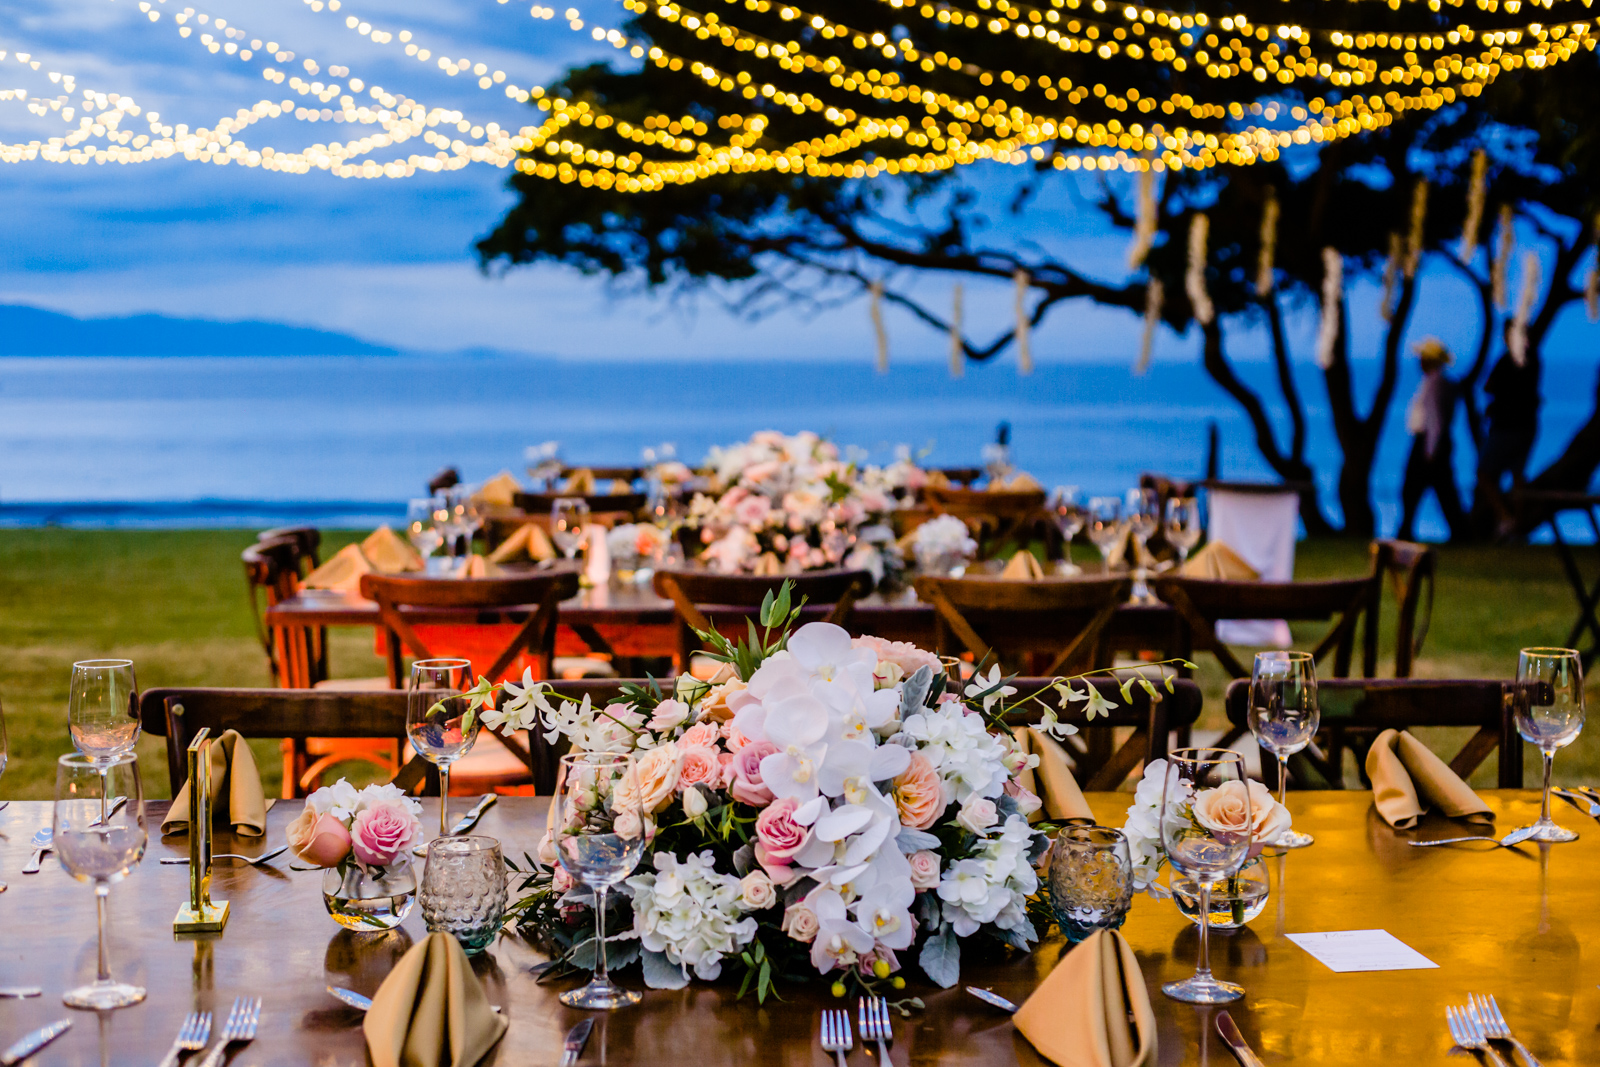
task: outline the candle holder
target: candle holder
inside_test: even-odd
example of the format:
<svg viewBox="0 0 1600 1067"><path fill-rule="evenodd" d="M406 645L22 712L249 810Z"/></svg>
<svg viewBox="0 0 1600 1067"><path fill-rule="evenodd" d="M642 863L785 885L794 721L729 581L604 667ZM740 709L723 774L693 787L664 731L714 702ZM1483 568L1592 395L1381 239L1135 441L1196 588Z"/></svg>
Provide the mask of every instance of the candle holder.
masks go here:
<svg viewBox="0 0 1600 1067"><path fill-rule="evenodd" d="M212 743L207 726L198 731L187 747L189 791L190 899L179 907L173 925L175 934L209 933L222 932L229 916L229 904L225 901L212 901L210 895L212 836L209 751Z"/></svg>

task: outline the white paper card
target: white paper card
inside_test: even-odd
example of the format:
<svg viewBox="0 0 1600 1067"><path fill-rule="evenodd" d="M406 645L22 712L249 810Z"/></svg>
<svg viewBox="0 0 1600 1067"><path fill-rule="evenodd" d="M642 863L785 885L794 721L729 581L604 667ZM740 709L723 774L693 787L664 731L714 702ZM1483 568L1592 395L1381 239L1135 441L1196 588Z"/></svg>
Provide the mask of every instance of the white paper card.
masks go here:
<svg viewBox="0 0 1600 1067"><path fill-rule="evenodd" d="M1294 934L1288 934L1288 938L1334 972L1381 971L1438 968L1436 964L1385 930L1378 929Z"/></svg>

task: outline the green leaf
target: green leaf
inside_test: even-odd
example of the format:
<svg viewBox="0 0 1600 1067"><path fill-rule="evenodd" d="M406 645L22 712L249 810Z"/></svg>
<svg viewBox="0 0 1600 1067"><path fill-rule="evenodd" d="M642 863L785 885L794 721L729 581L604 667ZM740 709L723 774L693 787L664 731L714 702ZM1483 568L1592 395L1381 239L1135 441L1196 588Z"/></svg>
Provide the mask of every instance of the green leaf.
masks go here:
<svg viewBox="0 0 1600 1067"><path fill-rule="evenodd" d="M769 589L766 593L760 606L759 621L764 628L770 628L773 624L774 592Z"/></svg>

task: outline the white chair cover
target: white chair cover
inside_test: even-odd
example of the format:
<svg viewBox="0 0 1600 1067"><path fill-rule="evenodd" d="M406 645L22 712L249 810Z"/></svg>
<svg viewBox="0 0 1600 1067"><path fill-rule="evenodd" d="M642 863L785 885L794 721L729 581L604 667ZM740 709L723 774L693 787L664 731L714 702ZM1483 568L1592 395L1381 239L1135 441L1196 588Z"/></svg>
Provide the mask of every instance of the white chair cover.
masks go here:
<svg viewBox="0 0 1600 1067"><path fill-rule="evenodd" d="M1299 523L1299 495L1291 491L1280 493L1248 493L1217 489L1209 491L1209 540L1224 543L1255 569L1264 581L1287 581L1293 579L1295 546ZM1216 627L1217 637L1225 643L1254 647L1285 648L1292 643L1287 621L1280 620L1220 620Z"/></svg>

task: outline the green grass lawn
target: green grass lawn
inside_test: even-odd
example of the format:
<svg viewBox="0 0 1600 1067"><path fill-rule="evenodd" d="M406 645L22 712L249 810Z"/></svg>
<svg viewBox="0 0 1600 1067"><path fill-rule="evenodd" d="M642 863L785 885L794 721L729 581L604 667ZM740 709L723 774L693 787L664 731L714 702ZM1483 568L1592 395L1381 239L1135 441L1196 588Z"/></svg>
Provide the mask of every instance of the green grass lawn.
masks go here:
<svg viewBox="0 0 1600 1067"><path fill-rule="evenodd" d="M71 749L65 725L71 662L101 655L133 659L141 688L172 685L265 686L271 684L263 651L256 639L238 553L254 539L254 531L82 531L0 529L0 698L9 737L9 759L0 787L4 797L49 798L53 792L55 757ZM1433 677L1510 677L1519 646L1563 643L1576 609L1551 547L1443 549L1433 623L1416 673ZM1356 574L1367 565L1364 542L1302 542L1297 554L1300 577ZM329 659L336 676L381 674L368 629L333 632ZM1599 727L1557 757L1557 779L1571 783L1600 779ZM1219 722L1223 672L1208 660L1200 663L1209 723ZM278 789L279 763L274 743L256 743L269 795ZM165 766L161 740L145 738L139 748L150 769ZM166 775L146 771L150 796L166 796ZM325 557L359 534L325 534ZM1538 782L1536 754L1529 752L1529 784ZM1492 782L1492 759L1474 783ZM1598 554L1584 550L1584 563L1594 565Z"/></svg>

